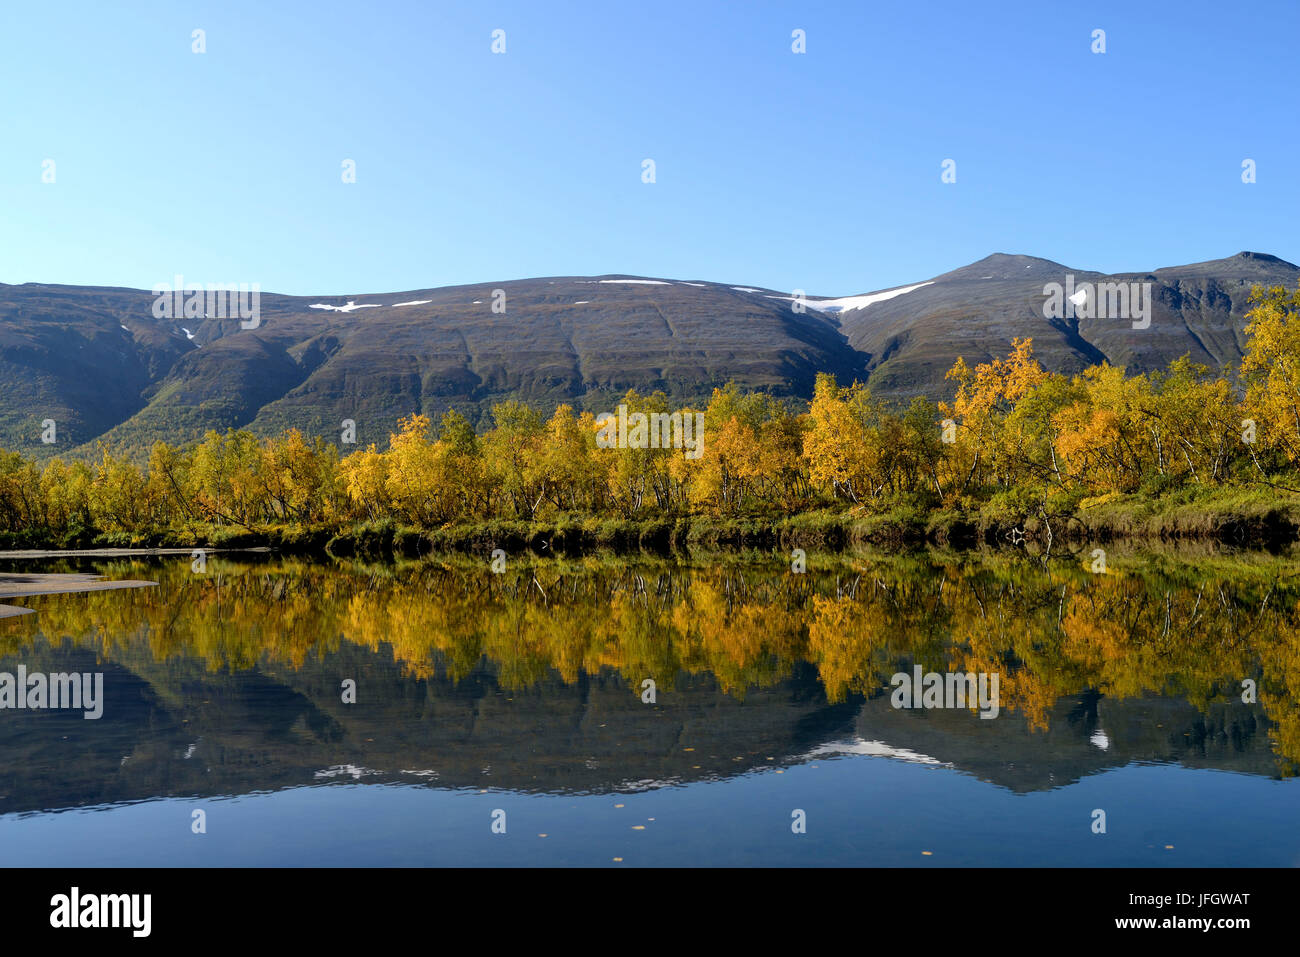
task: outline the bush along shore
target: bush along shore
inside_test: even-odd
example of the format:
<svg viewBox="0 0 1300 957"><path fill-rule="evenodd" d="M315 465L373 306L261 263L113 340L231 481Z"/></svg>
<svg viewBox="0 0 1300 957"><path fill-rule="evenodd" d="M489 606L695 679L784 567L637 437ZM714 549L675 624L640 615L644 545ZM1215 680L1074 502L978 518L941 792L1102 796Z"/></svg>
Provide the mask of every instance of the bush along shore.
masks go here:
<svg viewBox="0 0 1300 957"><path fill-rule="evenodd" d="M281 553L342 558L382 559L458 553L487 557L497 547L511 554L571 555L602 551L659 553L753 549L784 552L793 549L839 551L859 548L902 549L924 546L1021 549L1032 555L1075 556L1093 544L1198 541L1271 550L1300 541L1300 495L1283 502L1266 495L1230 495L1190 501L1160 501L1137 496L1070 513L1017 513L992 509L974 513L897 508L885 513L819 511L777 518L692 516L671 520L562 517L552 521L495 520L444 525L433 529L416 528L387 519L336 526L272 525L259 528L201 525L139 533L88 533L59 538L39 533L0 533L0 549L197 548L230 549L270 548Z"/></svg>
<svg viewBox="0 0 1300 957"><path fill-rule="evenodd" d="M878 401L861 383L843 387L831 375L818 375L809 403L720 387L704 409L672 409L665 395L628 392L616 411L598 416L560 405L549 418L513 400L493 407L493 426L481 435L453 409L436 428L423 413L400 419L385 448L350 446L294 430L264 439L243 431L212 432L190 448L157 443L147 453L101 447L89 462L0 451L0 548L263 547L340 556L532 549L536 551L901 546L927 542L949 546L1012 545L1042 554L1113 540L1217 540L1248 547L1294 542L1300 523L1300 289L1254 289L1241 369L1214 371L1181 358L1162 371L1133 375L1104 364L1071 376L1046 372L1034 358L1030 340L1014 340L1008 356L970 367L960 358L949 372L953 399L936 404L919 397L904 407Z"/></svg>

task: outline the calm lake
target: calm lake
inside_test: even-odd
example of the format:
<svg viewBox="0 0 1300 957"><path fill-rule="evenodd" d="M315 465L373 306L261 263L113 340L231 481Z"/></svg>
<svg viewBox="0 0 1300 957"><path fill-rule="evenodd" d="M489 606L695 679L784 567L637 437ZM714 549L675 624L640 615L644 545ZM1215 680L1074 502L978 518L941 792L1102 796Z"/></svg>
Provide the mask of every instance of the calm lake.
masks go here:
<svg viewBox="0 0 1300 957"><path fill-rule="evenodd" d="M7 865L564 865L620 867L666 865L985 865L1300 866L1300 565L1274 555L1204 553L1114 556L1103 575L1077 560L1041 562L1018 553L810 557L806 574L793 574L787 558L513 560L503 575L469 559L376 566L214 553L199 573L188 558L3 562L0 571L80 572L159 583L154 587L3 599L35 613L0 619L0 673L103 673L102 717L48 708L0 709L0 850ZM892 675L925 672L997 675L998 715L986 718L973 706L896 708Z"/></svg>

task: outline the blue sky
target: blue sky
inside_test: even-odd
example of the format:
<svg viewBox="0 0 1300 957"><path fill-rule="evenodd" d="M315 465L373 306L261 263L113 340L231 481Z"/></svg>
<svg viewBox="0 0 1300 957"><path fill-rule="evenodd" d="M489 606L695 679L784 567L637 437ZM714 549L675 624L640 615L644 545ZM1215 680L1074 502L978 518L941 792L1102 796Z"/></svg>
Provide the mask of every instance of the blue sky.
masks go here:
<svg viewBox="0 0 1300 957"><path fill-rule="evenodd" d="M1258 250L1300 262L1300 141L1296 118L1300 3L777 3L727 2L533 3L8 3L1 12L0 280L150 287L179 273L196 282L258 282L264 291L330 296L550 275L621 273L742 283L840 296L924 279L996 252L1035 254L1082 269L1140 270ZM1244 158L1257 161L1257 183L1240 182ZM506 54L491 53L491 31L506 30ZM806 30L807 53L791 53L793 29ZM191 53L193 29L206 30L206 54ZM957 183L941 183L941 163L956 160ZM656 161L656 183L641 182L642 159ZM342 160L356 161L356 183L341 182ZM1106 53L1089 50L1096 28L1106 30ZM55 183L41 183L43 160L55 160Z"/></svg>

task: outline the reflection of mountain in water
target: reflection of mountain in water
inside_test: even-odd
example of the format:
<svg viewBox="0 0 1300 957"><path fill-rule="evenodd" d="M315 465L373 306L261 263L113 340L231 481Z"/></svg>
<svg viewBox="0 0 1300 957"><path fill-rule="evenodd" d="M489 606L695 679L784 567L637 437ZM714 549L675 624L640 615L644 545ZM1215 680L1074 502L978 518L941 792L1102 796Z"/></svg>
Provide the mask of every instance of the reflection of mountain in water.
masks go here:
<svg viewBox="0 0 1300 957"><path fill-rule="evenodd" d="M1171 762L1276 777L1277 773L1261 712L1248 705L1212 705L1204 715L1187 702L1149 696L1115 700L1086 694L1058 700L1046 730L1031 731L1021 715L1006 712L990 721L966 711L896 711L885 694L829 704L813 666L801 664L784 681L748 692L743 701L722 692L709 674L680 675L675 685L661 679L657 704L643 704L636 691L642 678L605 670L567 684L555 676L519 691L499 687L491 666L483 665L459 681L405 677L391 655L346 643L297 669L269 666L237 672L209 671L197 658L158 659L133 644L103 654L41 642L21 657L32 671L105 671L106 704L103 719L87 722L79 712L5 712L0 715L0 744L8 764L0 790L0 813L141 800L159 796L218 796L336 781L422 783L441 787L560 792L625 791L729 776L854 752L950 766L1019 793L1066 785L1086 775L1136 761ZM357 679L357 704L342 704L339 684L348 677ZM0 670L12 670L17 659L5 657Z"/></svg>
<svg viewBox="0 0 1300 957"><path fill-rule="evenodd" d="M1048 730L1031 731L1022 716L1005 712L994 720L982 720L970 712L946 710L894 710L885 694L863 702L850 740L824 744L822 754L838 751L872 753L871 742L881 742L910 754L897 756L917 761L927 758L951 765L980 779L1021 793L1068 785L1089 774L1135 762L1163 762L1278 777L1277 765L1259 710L1249 705L1213 703L1205 715L1185 701L1153 696L1120 700L1084 693L1060 699L1049 713Z"/></svg>

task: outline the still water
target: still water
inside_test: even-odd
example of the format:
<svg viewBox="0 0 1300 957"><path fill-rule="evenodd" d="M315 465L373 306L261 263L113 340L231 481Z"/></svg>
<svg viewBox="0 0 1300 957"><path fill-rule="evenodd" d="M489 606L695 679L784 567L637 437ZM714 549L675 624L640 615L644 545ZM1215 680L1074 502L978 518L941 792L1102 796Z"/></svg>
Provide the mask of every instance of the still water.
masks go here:
<svg viewBox="0 0 1300 957"><path fill-rule="evenodd" d="M366 565L213 554L200 574L187 559L6 562L4 571L78 572L157 582L155 587L9 599L35 613L0 619L0 672L103 673L103 717L90 721L74 710L0 710L0 857L6 865L517 865L1300 866L1300 576L1295 562L1274 556L1205 554L1117 556L1103 575L1076 563L945 553L815 559L798 575L778 556L686 561L605 558L517 563L501 575L470 561ZM990 720L971 708L895 708L891 677L914 670L998 675L999 713Z"/></svg>

